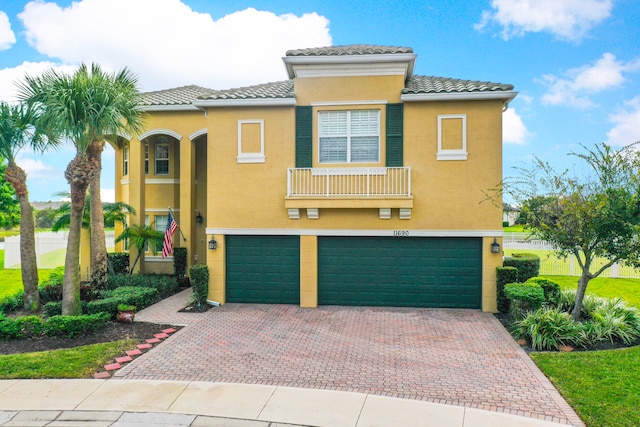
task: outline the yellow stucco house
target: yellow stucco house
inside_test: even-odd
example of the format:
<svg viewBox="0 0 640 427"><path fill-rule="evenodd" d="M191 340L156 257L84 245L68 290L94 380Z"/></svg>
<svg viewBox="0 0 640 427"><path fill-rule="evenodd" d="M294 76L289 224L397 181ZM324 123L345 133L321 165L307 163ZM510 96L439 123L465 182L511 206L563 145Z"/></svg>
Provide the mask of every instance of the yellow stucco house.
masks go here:
<svg viewBox="0 0 640 427"><path fill-rule="evenodd" d="M502 114L516 94L513 85L413 75L416 56L411 48L359 45L290 50L283 59L288 80L222 91L190 86L142 94L148 116L145 133L131 139L127 147L116 150L116 198L133 206L138 213L129 222L152 225L163 231L170 206L184 235L174 234L174 245L188 247L189 265L207 263L210 273L209 298L218 302L287 303L310 307L321 305L367 305L496 309L496 267L501 265L502 208L491 203L482 203L483 191L495 187L502 179ZM148 252L140 269L149 272L172 272L173 261Z"/></svg>

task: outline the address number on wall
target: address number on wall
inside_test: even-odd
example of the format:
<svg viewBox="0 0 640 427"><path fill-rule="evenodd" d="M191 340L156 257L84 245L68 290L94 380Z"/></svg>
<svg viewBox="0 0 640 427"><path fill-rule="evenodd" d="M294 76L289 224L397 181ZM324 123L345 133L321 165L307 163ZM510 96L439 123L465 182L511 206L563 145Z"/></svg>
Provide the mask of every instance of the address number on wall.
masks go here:
<svg viewBox="0 0 640 427"><path fill-rule="evenodd" d="M393 232L393 236L396 237L409 237L409 231L405 230L394 230Z"/></svg>

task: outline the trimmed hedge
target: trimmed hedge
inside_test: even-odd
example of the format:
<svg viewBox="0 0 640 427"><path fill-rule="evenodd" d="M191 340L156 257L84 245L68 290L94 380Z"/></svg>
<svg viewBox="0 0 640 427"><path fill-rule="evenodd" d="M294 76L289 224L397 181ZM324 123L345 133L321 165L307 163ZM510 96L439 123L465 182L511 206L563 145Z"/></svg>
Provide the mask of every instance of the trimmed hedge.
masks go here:
<svg viewBox="0 0 640 427"><path fill-rule="evenodd" d="M514 253L509 257L505 257L503 264L504 267L515 267L518 271L518 280L521 282L525 282L531 278L539 275L540 265L540 259L537 255L528 253Z"/></svg>
<svg viewBox="0 0 640 427"><path fill-rule="evenodd" d="M510 301L506 296L504 292L504 286L509 283L513 283L518 282L518 272L517 268L513 267L499 267L496 269L497 279L497 307L499 312L506 313L509 311Z"/></svg>
<svg viewBox="0 0 640 427"><path fill-rule="evenodd" d="M45 319L35 316L25 316L14 318L8 318L0 314L0 339L12 339L31 338L44 335L53 336L62 336L72 338L83 333L94 332L102 328L110 318L109 314L105 313L98 313L93 315L83 316L64 316L58 315Z"/></svg>
<svg viewBox="0 0 640 427"><path fill-rule="evenodd" d="M527 280L527 283L535 283L543 289L544 295L544 302L549 305L557 306L559 304L561 296L561 289L559 284L551 280L540 277L534 277Z"/></svg>
<svg viewBox="0 0 640 427"><path fill-rule="evenodd" d="M540 309L544 301L544 292L540 286L535 283L524 282L526 283L510 283L505 286L504 290L505 294L510 301L510 311L513 316L517 318L522 318L526 313Z"/></svg>
<svg viewBox="0 0 640 427"><path fill-rule="evenodd" d="M159 274L147 274L125 275L120 274L109 276L107 284L107 290L113 290L122 287L131 287L152 288L157 289L160 298L165 298L178 292L179 286L175 277L169 275Z"/></svg>
<svg viewBox="0 0 640 427"><path fill-rule="evenodd" d="M87 304L87 313L91 314L101 312L106 312L114 316L117 314L119 304L133 305L141 309L149 306L160 300L158 290L154 288L150 288L131 286L124 286L113 290L102 292L102 299L91 302Z"/></svg>
<svg viewBox="0 0 640 427"><path fill-rule="evenodd" d="M186 277L187 273L187 256L188 252L186 247L176 247L173 252L174 270L174 277L177 279L184 277Z"/></svg>

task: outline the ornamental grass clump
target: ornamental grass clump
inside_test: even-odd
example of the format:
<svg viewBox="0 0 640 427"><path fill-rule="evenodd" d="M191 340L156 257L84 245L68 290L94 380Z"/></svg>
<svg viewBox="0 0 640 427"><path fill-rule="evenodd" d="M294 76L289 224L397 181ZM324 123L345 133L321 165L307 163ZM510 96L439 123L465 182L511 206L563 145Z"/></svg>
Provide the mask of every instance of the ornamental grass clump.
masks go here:
<svg viewBox="0 0 640 427"><path fill-rule="evenodd" d="M554 307L545 307L529 313L521 320L515 322L513 331L514 337L526 340L534 350L555 350L561 345L573 345L580 344L583 337L581 330L581 326L573 321L570 314L562 311Z"/></svg>

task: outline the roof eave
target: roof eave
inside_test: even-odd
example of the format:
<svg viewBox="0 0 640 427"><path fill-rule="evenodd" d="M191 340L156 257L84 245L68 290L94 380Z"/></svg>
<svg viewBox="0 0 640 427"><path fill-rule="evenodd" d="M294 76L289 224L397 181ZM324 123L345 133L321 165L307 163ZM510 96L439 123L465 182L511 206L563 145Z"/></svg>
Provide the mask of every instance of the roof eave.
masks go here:
<svg viewBox="0 0 640 427"><path fill-rule="evenodd" d="M337 65L344 64L367 64L390 63L407 63L407 70L405 78L408 78L412 76L417 55L413 53L397 53L395 54L381 54L349 55L302 56L287 56L282 58L284 62L289 78L292 79L296 77L295 68L296 65L320 65L333 64Z"/></svg>
<svg viewBox="0 0 640 427"><path fill-rule="evenodd" d="M234 107L257 106L296 106L296 98L246 98L244 99L212 99L197 100L193 101L193 106L200 108L223 107Z"/></svg>
<svg viewBox="0 0 640 427"><path fill-rule="evenodd" d="M175 104L173 105L144 105L140 107L140 110L147 112L168 111L196 111L199 109L192 104Z"/></svg>
<svg viewBox="0 0 640 427"><path fill-rule="evenodd" d="M400 99L404 102L437 101L451 101L474 100L504 100L506 105L519 93L514 91L495 91L493 92L466 92L444 93L429 93L407 94L402 94Z"/></svg>

